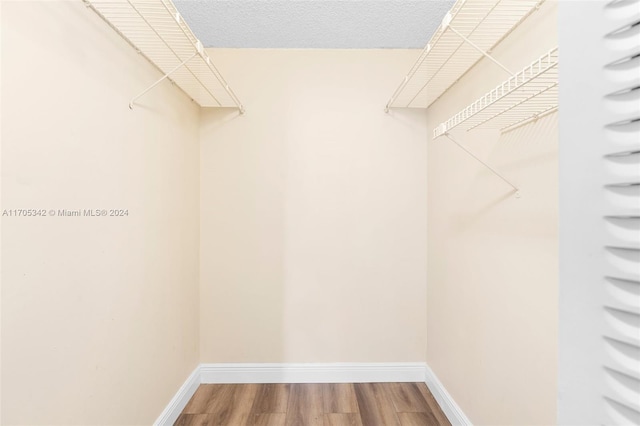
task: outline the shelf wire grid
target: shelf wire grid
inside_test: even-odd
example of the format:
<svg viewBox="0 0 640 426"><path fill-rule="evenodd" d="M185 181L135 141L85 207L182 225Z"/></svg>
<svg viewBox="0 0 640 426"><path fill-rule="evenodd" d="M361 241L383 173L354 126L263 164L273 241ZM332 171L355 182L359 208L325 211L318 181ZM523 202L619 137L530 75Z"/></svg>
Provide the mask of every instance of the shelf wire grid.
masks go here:
<svg viewBox="0 0 640 426"><path fill-rule="evenodd" d="M405 78L395 91L386 107L427 108L481 59L484 55L452 30L454 29L486 53L491 53L492 49L542 4L546 0L458 0L449 13L451 20L447 25L444 21L436 31Z"/></svg>
<svg viewBox="0 0 640 426"><path fill-rule="evenodd" d="M199 105L203 107L235 107L243 110L243 106L202 47L201 43L193 33L170 0L85 0L83 1L124 38L141 54L165 75L171 72L167 79L172 81ZM182 67L178 65L187 61Z"/></svg>
<svg viewBox="0 0 640 426"><path fill-rule="evenodd" d="M555 47L519 72L444 122L434 129L434 137L440 136L459 126L464 127L467 131L482 126L489 128L496 128L505 131L555 111L558 104L558 48Z"/></svg>

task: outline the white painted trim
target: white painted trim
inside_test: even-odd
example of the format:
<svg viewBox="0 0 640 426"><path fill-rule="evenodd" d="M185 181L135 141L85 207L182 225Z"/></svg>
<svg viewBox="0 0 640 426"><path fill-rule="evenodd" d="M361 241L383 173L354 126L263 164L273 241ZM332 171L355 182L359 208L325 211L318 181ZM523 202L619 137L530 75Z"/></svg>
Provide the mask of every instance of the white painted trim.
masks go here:
<svg viewBox="0 0 640 426"><path fill-rule="evenodd" d="M472 426L471 422L450 395L432 370L425 364L425 383L431 392L452 425L468 426Z"/></svg>
<svg viewBox="0 0 640 426"><path fill-rule="evenodd" d="M281 363L243 364L230 363L226 364L201 364L201 383L355 383L378 382L414 382L425 381L425 363Z"/></svg>
<svg viewBox="0 0 640 426"><path fill-rule="evenodd" d="M178 391L154 423L154 426L172 426L175 422L197 389L201 382L200 366L197 366L180 388Z"/></svg>
<svg viewBox="0 0 640 426"><path fill-rule="evenodd" d="M190 375L155 422L154 426L172 426L201 383L360 383L383 382L425 382L452 425L472 426L471 422L455 402L434 373L425 363L416 363L255 363L200 364Z"/></svg>

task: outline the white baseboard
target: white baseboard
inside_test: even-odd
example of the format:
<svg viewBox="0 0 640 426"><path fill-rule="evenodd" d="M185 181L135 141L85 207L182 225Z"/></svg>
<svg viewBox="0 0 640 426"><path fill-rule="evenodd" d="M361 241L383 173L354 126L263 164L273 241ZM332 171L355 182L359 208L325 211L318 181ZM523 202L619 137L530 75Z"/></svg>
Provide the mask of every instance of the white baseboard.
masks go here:
<svg viewBox="0 0 640 426"><path fill-rule="evenodd" d="M200 384L267 383L360 383L383 382L425 382L452 425L472 426L472 424L452 398L430 368L424 363L265 363L251 364L247 363L226 363L222 364L200 364L187 379L155 422L154 426L172 426Z"/></svg>
<svg viewBox="0 0 640 426"><path fill-rule="evenodd" d="M425 364L426 378L425 383L431 392L452 425L457 426L472 426L472 424L461 409L456 403L432 370Z"/></svg>
<svg viewBox="0 0 640 426"><path fill-rule="evenodd" d="M385 382L425 382L425 363L293 363L231 364L200 364L202 383L346 383Z"/></svg>
<svg viewBox="0 0 640 426"><path fill-rule="evenodd" d="M154 426L172 426L175 422L201 383L200 372L200 366L197 366L195 369L183 384L164 410L154 423Z"/></svg>

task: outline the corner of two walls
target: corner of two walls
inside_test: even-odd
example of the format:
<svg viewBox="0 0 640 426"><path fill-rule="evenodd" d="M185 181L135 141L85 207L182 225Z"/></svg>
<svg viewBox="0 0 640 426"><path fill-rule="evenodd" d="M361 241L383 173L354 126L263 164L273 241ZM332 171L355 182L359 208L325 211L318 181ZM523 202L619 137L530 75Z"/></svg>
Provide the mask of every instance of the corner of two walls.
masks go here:
<svg viewBox="0 0 640 426"><path fill-rule="evenodd" d="M558 156L557 113L502 135L496 130L477 129L467 132L461 128L452 130L453 137L520 187L521 198L516 198L511 188L455 145L444 137L433 140L431 130L510 76L493 63L484 59L427 110L430 134L428 171L429 229L427 362L457 403L474 424L556 424L558 259ZM518 71L557 45L556 1L548 1L504 40L492 54L512 70Z"/></svg>
<svg viewBox="0 0 640 426"><path fill-rule="evenodd" d="M198 108L174 86L165 83L143 97L133 111L128 108L129 99L157 80L159 73L92 11L78 1L2 2L2 210L43 209L48 217L2 217L2 424L70 425L75 424L152 424L198 363L198 243L199 231ZM129 216L113 217L61 216L58 210L127 209Z"/></svg>
<svg viewBox="0 0 640 426"><path fill-rule="evenodd" d="M399 76L414 60L416 51L248 51L216 51L213 55L245 101L248 115L239 118L236 111L200 111L176 88L167 84L150 91L131 112L127 102L156 79L159 73L81 2L41 2L3 2L2 19L3 126L2 131L2 209L55 209L56 216L3 218L2 251L2 422L8 424L148 424L156 418L198 362L424 362L426 330L426 118L423 110L384 114L383 107ZM128 209L127 217L61 216L57 210Z"/></svg>

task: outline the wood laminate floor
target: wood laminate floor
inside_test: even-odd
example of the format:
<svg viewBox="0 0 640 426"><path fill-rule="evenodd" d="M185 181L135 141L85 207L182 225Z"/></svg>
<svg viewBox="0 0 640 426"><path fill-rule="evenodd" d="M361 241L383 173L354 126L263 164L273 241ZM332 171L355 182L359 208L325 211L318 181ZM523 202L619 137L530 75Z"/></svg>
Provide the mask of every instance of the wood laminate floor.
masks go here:
<svg viewBox="0 0 640 426"><path fill-rule="evenodd" d="M361 384L232 384L228 385L206 384L200 386L174 425L182 426L335 426L451 426L424 383L365 383Z"/></svg>

